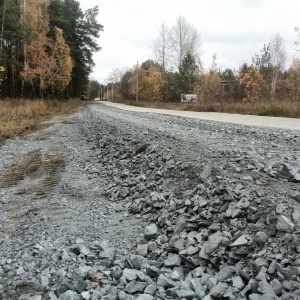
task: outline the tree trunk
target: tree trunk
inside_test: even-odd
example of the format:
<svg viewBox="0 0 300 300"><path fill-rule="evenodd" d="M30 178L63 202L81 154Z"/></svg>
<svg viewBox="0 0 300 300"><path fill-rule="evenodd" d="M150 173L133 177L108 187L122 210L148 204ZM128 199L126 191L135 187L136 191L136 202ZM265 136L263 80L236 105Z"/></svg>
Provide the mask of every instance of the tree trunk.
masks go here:
<svg viewBox="0 0 300 300"><path fill-rule="evenodd" d="M278 78L279 68L277 65L276 67L274 67L273 71L271 84L270 97L270 101L273 101L275 96L276 87Z"/></svg>
<svg viewBox="0 0 300 300"><path fill-rule="evenodd" d="M1 28L1 32L0 47L0 48L1 53L3 48L3 44L4 28L5 21L6 5L6 0L4 0L3 9L3 15Z"/></svg>

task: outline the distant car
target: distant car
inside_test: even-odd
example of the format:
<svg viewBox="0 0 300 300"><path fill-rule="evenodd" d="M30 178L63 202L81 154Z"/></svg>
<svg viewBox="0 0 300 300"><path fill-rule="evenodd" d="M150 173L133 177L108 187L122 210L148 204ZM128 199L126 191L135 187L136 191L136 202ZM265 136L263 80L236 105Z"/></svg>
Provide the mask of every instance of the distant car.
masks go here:
<svg viewBox="0 0 300 300"><path fill-rule="evenodd" d="M184 103L190 103L197 102L197 95L195 94L181 94L181 102Z"/></svg>
<svg viewBox="0 0 300 300"><path fill-rule="evenodd" d="M95 98L94 101L101 101L101 99L99 98Z"/></svg>

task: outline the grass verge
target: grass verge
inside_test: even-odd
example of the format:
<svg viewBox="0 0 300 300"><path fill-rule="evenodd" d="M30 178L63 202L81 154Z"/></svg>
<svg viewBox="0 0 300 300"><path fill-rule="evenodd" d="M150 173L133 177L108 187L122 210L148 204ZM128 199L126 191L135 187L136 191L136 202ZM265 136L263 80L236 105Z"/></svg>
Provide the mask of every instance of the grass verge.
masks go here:
<svg viewBox="0 0 300 300"><path fill-rule="evenodd" d="M7 139L22 135L24 135L45 127L45 125L41 125L40 122L52 118L53 116L70 114L74 112L83 105L82 101L75 99L66 101L48 100L0 100L0 143Z"/></svg>

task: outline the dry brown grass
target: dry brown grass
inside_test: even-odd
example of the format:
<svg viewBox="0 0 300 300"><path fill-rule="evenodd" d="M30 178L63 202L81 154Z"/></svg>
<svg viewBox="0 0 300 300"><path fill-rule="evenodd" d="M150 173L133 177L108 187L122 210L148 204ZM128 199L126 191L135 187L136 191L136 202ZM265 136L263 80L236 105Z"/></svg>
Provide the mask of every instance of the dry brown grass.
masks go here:
<svg viewBox="0 0 300 300"><path fill-rule="evenodd" d="M189 111L210 112L219 112L228 113L245 114L265 116L283 117L294 118L300 118L300 102L282 100L284 101L275 101L271 102L265 101L254 103L235 102L231 101L205 103L201 102L195 103L172 103L154 102L150 103L145 101L134 102L136 101L122 101L122 103L142 107L146 107L166 109Z"/></svg>
<svg viewBox="0 0 300 300"><path fill-rule="evenodd" d="M41 121L49 119L56 115L60 115L69 114L74 112L83 105L83 101L78 100L60 101L44 100L0 100L0 142L13 137L27 134L38 129L42 128Z"/></svg>

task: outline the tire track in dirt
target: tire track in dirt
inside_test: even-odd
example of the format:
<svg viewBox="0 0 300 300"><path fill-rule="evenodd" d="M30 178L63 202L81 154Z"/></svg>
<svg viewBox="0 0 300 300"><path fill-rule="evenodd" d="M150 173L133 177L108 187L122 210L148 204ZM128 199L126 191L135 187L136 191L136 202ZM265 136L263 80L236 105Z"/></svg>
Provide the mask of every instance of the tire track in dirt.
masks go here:
<svg viewBox="0 0 300 300"><path fill-rule="evenodd" d="M65 169L65 164L61 153L49 153L43 156L40 150L35 150L28 153L18 161L6 167L0 171L0 188L11 194L10 201L1 201L0 205L2 213L0 217L0 235L7 235L15 229L18 228L24 216L30 213L38 213L39 209L39 205L37 202L50 194L53 189L61 180L61 172Z"/></svg>

